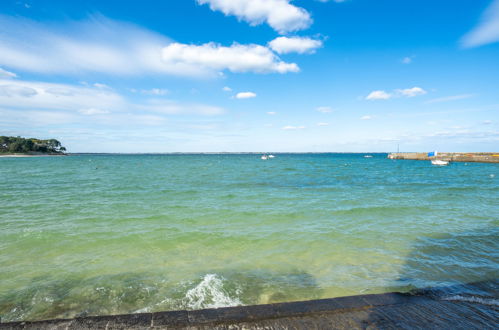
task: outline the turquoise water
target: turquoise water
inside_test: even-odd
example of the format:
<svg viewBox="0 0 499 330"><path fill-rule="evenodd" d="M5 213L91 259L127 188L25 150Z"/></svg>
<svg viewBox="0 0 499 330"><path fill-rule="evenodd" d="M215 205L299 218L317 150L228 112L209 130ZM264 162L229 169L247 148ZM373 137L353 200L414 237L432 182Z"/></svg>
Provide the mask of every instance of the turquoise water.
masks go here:
<svg viewBox="0 0 499 330"><path fill-rule="evenodd" d="M454 163L446 167L436 167L424 161L392 161L381 153L365 159L362 154L278 154L276 158L263 161L259 155L85 155L64 157L0 158L0 316L3 321L214 307L300 300L392 291L497 278L499 242L499 164Z"/></svg>

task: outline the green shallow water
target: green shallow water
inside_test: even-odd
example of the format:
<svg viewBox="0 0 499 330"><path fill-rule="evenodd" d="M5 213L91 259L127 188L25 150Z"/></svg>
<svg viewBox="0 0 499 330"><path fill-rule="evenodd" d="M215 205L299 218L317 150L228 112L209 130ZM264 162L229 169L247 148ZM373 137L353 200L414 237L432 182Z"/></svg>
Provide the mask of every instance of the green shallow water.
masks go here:
<svg viewBox="0 0 499 330"><path fill-rule="evenodd" d="M433 167L428 162L387 160L385 154L367 158L359 154L278 154L276 158L263 161L256 155L88 155L64 157L0 158L0 316L3 321L214 307L322 298L367 293L375 293L498 278L499 241L499 164L454 163L446 167Z"/></svg>

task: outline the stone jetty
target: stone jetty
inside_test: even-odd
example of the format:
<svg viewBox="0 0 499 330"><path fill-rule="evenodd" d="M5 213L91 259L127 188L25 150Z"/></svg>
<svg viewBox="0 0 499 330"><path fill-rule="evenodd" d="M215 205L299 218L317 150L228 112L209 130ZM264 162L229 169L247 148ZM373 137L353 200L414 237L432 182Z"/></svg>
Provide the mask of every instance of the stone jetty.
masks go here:
<svg viewBox="0 0 499 330"><path fill-rule="evenodd" d="M426 161L437 159L446 161L457 162L471 162L494 163L499 163L499 152L495 153L480 153L476 152L472 153L458 152L453 153L447 152L438 152L436 156L429 157L428 153L414 152L406 152L402 153L390 153L388 156L389 159L416 160L428 160Z"/></svg>
<svg viewBox="0 0 499 330"><path fill-rule="evenodd" d="M0 329L367 329L497 329L499 322L499 281L468 284L457 290L445 290L445 295L434 289L424 290L410 294L397 293L375 294L296 302L187 311L177 311L108 316L100 316L28 322L0 323ZM459 294L458 292L471 292L482 292L484 296L480 295Z"/></svg>

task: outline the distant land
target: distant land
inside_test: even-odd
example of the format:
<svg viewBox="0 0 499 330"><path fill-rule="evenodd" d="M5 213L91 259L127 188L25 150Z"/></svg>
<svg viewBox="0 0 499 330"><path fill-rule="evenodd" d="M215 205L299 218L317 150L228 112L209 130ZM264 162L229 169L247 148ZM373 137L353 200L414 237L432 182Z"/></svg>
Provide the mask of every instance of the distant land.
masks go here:
<svg viewBox="0 0 499 330"><path fill-rule="evenodd" d="M29 156L52 155L65 155L66 149L57 139L49 139L45 140L34 138L11 137L7 136L0 136L0 156Z"/></svg>

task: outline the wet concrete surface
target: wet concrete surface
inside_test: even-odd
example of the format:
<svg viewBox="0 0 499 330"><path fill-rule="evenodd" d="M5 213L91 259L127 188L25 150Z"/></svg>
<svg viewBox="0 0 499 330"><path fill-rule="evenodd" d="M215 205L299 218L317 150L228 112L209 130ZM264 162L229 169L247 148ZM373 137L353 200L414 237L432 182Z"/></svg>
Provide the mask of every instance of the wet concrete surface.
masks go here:
<svg viewBox="0 0 499 330"><path fill-rule="evenodd" d="M108 316L85 317L72 319L23 322L0 323L0 329L431 329L499 329L499 281L489 281L442 289L436 288L416 291L410 294L394 293L355 296L296 302L187 311L177 311Z"/></svg>

